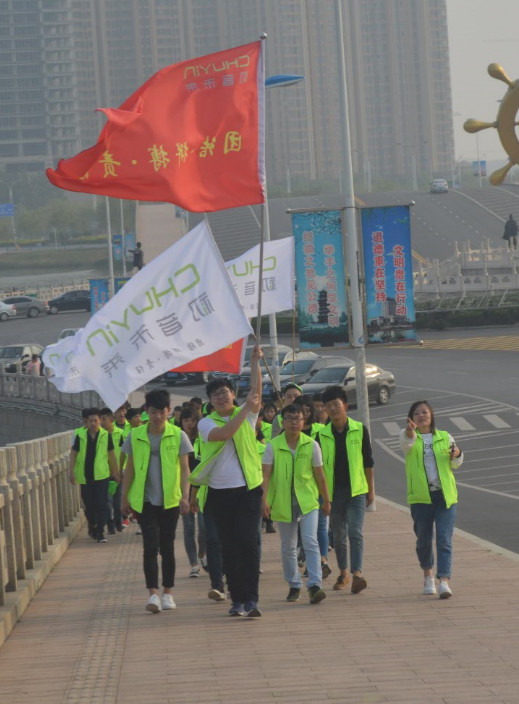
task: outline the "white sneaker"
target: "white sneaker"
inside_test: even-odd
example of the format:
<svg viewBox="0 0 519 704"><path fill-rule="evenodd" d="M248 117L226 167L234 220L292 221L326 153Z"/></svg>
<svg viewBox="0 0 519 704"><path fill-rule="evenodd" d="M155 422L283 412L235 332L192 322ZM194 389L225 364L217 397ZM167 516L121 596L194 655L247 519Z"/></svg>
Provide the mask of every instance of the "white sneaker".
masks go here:
<svg viewBox="0 0 519 704"><path fill-rule="evenodd" d="M198 564L196 565L191 566L190 574L189 575L190 578L199 578L200 568Z"/></svg>
<svg viewBox="0 0 519 704"><path fill-rule="evenodd" d="M174 600L172 595L168 593L164 593L162 596L161 603L162 610L169 610L176 609L176 604Z"/></svg>
<svg viewBox="0 0 519 704"><path fill-rule="evenodd" d="M437 592L436 587L435 580L434 576L431 575L424 578L424 584L423 595L436 595Z"/></svg>
<svg viewBox="0 0 519 704"><path fill-rule="evenodd" d="M145 608L152 613L157 613L161 611L161 602L157 594L152 594L149 598Z"/></svg>
<svg viewBox="0 0 519 704"><path fill-rule="evenodd" d="M208 598L213 600L216 601L225 601L226 597L225 593L223 593L216 589L211 589L208 593Z"/></svg>
<svg viewBox="0 0 519 704"><path fill-rule="evenodd" d="M440 599L446 599L452 596L452 591L449 584L446 580L440 580L439 587L438 592L439 590L439 595Z"/></svg>

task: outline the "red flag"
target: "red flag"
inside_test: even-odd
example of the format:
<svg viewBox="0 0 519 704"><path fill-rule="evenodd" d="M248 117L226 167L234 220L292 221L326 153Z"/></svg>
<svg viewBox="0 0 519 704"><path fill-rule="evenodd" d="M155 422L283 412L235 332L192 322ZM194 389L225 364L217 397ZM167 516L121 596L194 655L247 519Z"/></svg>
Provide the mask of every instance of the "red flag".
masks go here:
<svg viewBox="0 0 519 704"><path fill-rule="evenodd" d="M56 186L69 190L136 200L172 202L193 212L211 211L264 202L264 134L262 112L264 89L263 41L218 52L167 67L155 74L118 108L100 108L108 118L96 145L68 159L60 160L56 170L47 169L47 178Z"/></svg>
<svg viewBox="0 0 519 704"><path fill-rule="evenodd" d="M214 371L219 371L236 374L240 373L243 361L246 337L210 355L196 359L186 364L171 371L187 372Z"/></svg>

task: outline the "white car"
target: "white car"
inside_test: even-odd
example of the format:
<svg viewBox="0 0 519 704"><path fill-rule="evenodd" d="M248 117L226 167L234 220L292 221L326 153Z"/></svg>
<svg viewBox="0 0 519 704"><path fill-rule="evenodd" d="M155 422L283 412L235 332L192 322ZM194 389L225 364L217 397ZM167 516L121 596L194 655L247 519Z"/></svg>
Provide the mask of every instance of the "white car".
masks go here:
<svg viewBox="0 0 519 704"><path fill-rule="evenodd" d="M7 304L1 301L0 302L0 321L4 321L12 317L16 317L16 310L15 306L11 304Z"/></svg>
<svg viewBox="0 0 519 704"><path fill-rule="evenodd" d="M433 180L431 184L430 191L433 194L439 194L444 193L444 194L448 193L449 189L447 180L442 178L438 178Z"/></svg>
<svg viewBox="0 0 519 704"><path fill-rule="evenodd" d="M62 330L58 338L58 342L59 341L67 337L75 336L76 332L81 328L67 328Z"/></svg>

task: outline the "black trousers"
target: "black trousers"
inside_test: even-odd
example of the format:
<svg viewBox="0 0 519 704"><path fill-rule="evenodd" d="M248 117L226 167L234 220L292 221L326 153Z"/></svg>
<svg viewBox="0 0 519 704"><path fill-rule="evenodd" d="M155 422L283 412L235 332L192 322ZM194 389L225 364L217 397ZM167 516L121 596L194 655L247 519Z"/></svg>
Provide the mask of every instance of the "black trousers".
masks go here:
<svg viewBox="0 0 519 704"><path fill-rule="evenodd" d="M210 514L215 521L221 543L223 570L226 575L231 596L233 603L258 602L259 560L258 527L261 514L262 487L258 487L249 491L246 486L233 489L209 489L204 512Z"/></svg>
<svg viewBox="0 0 519 704"><path fill-rule="evenodd" d="M107 518L107 507L109 478L101 480L95 480L86 484L81 484L81 495L84 506L86 518L90 529L95 528L95 532L98 539L104 536L104 530Z"/></svg>
<svg viewBox="0 0 519 704"><path fill-rule="evenodd" d="M139 522L143 538L143 565L147 589L158 589L159 585L158 574L158 554L160 549L162 561L162 586L166 588L173 588L176 567L174 549L175 534L179 516L179 506L167 509L162 506L157 506L144 502Z"/></svg>

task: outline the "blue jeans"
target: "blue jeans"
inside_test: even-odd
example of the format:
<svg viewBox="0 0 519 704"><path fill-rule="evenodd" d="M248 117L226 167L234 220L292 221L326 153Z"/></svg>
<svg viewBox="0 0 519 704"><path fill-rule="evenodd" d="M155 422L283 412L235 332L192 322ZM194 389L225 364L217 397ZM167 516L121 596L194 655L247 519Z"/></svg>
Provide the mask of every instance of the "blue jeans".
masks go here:
<svg viewBox="0 0 519 704"><path fill-rule="evenodd" d="M202 556L206 554L206 540L203 516L200 512L196 514L190 513L182 516L184 535L184 546L191 566L198 564L198 556ZM195 520L198 524L198 553L195 538Z"/></svg>
<svg viewBox="0 0 519 704"><path fill-rule="evenodd" d="M329 522L329 517L323 515L322 508L319 509L318 524L317 535L321 557L328 559L329 539L328 540ZM322 497L319 497L319 502L321 508L323 502Z"/></svg>
<svg viewBox="0 0 519 704"><path fill-rule="evenodd" d="M432 568L434 564L433 543L433 530L436 529L437 578L450 578L452 562L452 539L457 509L457 503L447 509L442 491L435 491L431 493L432 504L414 504L410 505L414 531L417 537L416 550L421 568L425 570Z"/></svg>
<svg viewBox="0 0 519 704"><path fill-rule="evenodd" d="M277 524L281 540L281 552L284 576L291 588L301 588L302 584L297 562L297 547L298 525L300 530L303 547L305 551L308 574L307 588L314 586L321 587L322 575L319 547L317 536L317 531L319 510L317 509L297 519L297 511L293 511L293 519L290 523L284 522L278 522Z"/></svg>
<svg viewBox="0 0 519 704"><path fill-rule="evenodd" d="M362 570L363 556L363 524L366 507L366 493L352 497L344 487L335 486L330 517L337 560L340 571L348 569L348 555L347 544L349 540L350 554L350 571L354 573Z"/></svg>

